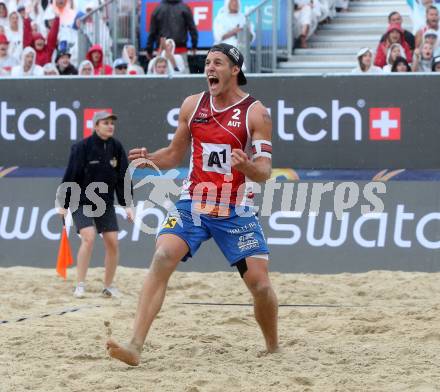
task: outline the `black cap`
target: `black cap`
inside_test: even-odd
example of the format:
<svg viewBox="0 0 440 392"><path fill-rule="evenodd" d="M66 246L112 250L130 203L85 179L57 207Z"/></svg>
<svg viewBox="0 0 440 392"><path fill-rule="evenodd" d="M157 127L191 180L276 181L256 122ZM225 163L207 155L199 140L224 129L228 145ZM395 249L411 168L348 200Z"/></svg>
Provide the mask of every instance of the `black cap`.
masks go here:
<svg viewBox="0 0 440 392"><path fill-rule="evenodd" d="M58 51L55 61L55 63L58 62L58 61L61 57L67 55L70 59L71 57L71 53L67 52L69 51L63 50L65 51Z"/></svg>
<svg viewBox="0 0 440 392"><path fill-rule="evenodd" d="M208 52L221 52L229 58L233 64L239 66L240 70L239 74L237 75L238 85L247 85L247 80L242 70L244 59L243 55L241 53L237 48L232 45L224 43L220 43L213 46Z"/></svg>

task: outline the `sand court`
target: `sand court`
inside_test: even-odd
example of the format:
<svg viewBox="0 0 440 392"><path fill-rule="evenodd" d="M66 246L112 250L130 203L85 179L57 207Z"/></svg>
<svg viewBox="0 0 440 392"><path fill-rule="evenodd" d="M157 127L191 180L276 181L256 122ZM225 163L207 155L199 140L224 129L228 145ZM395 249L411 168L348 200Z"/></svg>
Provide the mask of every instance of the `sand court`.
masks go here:
<svg viewBox="0 0 440 392"><path fill-rule="evenodd" d="M54 270L18 267L0 269L0 320L12 321L0 326L0 391L188 391L440 391L440 378L438 356L440 341L440 299L439 274L374 271L361 274L320 275L271 273L272 280L281 305L326 305L322 306L282 306L279 311L279 323L281 354L263 355L264 341L254 319L252 306L212 305L197 305L193 303L250 304L251 297L237 273L176 273L172 277L164 305L147 339L139 367L132 368L109 358L105 349L108 330L104 323L109 320L113 337L122 343L128 339L142 281L145 274L144 270L120 267L117 274L117 284L124 296L119 299L105 299L100 296L103 268L94 268L89 271L87 297L82 300L72 298L74 272L70 271L67 283L56 277ZM19 322L13 321L23 316L30 318ZM60 315L65 309L78 309Z"/></svg>

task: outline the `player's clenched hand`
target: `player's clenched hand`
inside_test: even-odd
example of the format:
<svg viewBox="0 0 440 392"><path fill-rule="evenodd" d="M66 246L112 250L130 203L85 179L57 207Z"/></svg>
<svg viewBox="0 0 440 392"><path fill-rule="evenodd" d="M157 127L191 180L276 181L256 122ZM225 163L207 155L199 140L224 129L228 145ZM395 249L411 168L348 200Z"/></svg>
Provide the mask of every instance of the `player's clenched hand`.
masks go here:
<svg viewBox="0 0 440 392"><path fill-rule="evenodd" d="M128 158L131 162L132 161L136 159L142 158L146 159L147 157L147 149L144 147L140 148L135 148L130 150L128 154Z"/></svg>
<svg viewBox="0 0 440 392"><path fill-rule="evenodd" d="M250 163L250 160L245 152L239 149L233 149L231 155L231 166L235 169L244 172Z"/></svg>
<svg viewBox="0 0 440 392"><path fill-rule="evenodd" d="M141 161L147 159L147 149L144 147L141 148L135 148L130 150L128 154L128 159L130 162L133 161L140 160L139 165L138 163L137 167L143 168L147 166L146 163Z"/></svg>

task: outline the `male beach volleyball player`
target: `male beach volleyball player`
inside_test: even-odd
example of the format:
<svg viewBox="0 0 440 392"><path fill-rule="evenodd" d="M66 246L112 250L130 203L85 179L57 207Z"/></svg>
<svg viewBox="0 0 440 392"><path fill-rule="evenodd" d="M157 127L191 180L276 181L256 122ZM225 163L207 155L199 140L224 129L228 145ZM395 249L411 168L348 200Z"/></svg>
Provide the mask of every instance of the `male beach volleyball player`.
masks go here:
<svg viewBox="0 0 440 392"><path fill-rule="evenodd" d="M253 297L255 316L264 336L268 353L278 351L277 315L278 311L277 298L270 281L268 271L268 248L257 217L252 213L240 214L249 209L239 207L254 195L248 191L246 181L263 182L270 178L271 170L271 141L272 123L265 106L238 87L247 83L242 71L243 57L235 47L227 44L219 44L211 48L207 56L205 68L209 91L187 97L181 106L178 125L174 138L168 147L149 154L145 148L137 148L129 151L129 160L147 159L162 169L168 169L176 166L182 161L188 148L192 147L191 165L187 180L183 188L180 200L176 203L177 213L170 213L158 234L155 253L141 291L131 339L127 345L121 345L111 339L107 341L107 349L110 356L133 366L139 365L142 348L148 332L163 303L169 278L180 261L194 255L202 242L213 237L232 267L236 266ZM206 195L203 183L209 183L216 188ZM224 189L230 189L229 195Z"/></svg>

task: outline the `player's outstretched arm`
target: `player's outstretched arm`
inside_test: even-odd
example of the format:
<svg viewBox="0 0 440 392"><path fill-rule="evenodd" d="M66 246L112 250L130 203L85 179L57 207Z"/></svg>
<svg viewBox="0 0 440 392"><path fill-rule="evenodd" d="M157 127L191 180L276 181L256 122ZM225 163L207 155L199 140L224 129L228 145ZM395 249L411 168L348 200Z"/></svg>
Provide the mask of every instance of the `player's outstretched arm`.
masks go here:
<svg viewBox="0 0 440 392"><path fill-rule="evenodd" d="M170 169L179 165L184 158L187 151L190 145L191 137L188 122L196 107L199 95L194 95L186 98L181 106L179 114L178 125L174 137L169 146L163 148L151 153L149 153L145 147L141 148L136 148L129 151L128 157L129 161L134 161L141 158L148 160L161 169ZM142 163L137 166L143 168L144 167L148 166L148 163Z"/></svg>
<svg viewBox="0 0 440 392"><path fill-rule="evenodd" d="M249 126L252 138L254 154L254 159L250 160L246 154L242 150L238 149L232 150L231 159L232 167L242 172L251 180L257 182L263 182L269 179L271 175L272 166L271 151L272 120L266 108L259 102L250 108L249 119Z"/></svg>

